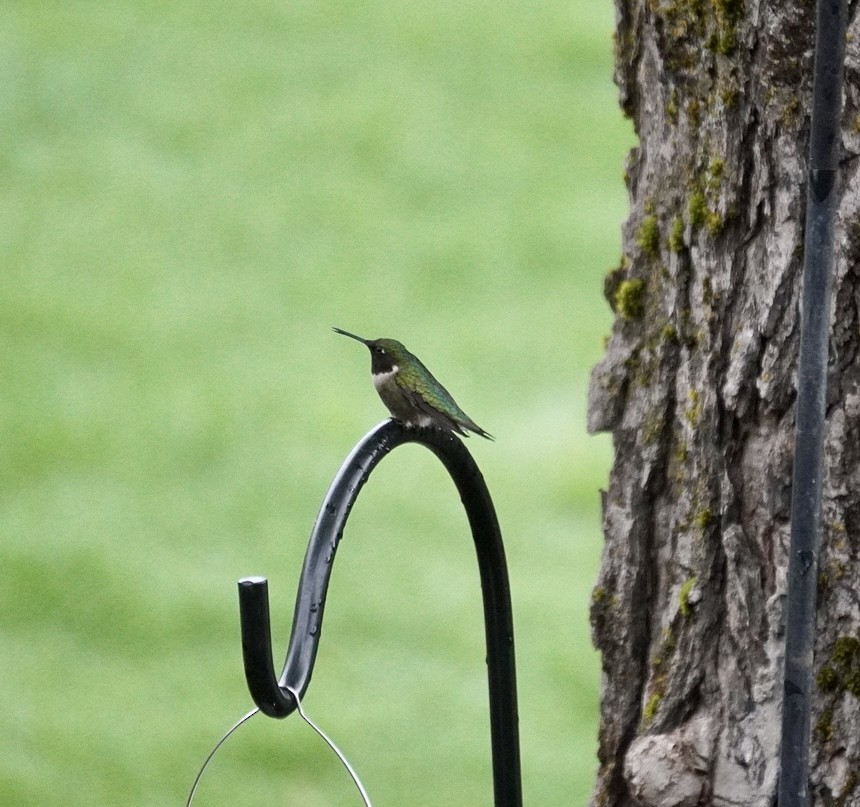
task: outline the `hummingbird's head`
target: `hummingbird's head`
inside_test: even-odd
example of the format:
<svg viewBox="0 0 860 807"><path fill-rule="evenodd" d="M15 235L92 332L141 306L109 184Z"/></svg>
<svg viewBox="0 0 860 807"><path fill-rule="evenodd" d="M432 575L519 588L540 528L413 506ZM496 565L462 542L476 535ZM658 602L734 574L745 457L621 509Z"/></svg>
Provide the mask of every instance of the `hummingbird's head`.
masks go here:
<svg viewBox="0 0 860 807"><path fill-rule="evenodd" d="M371 353L373 375L389 373L396 367L401 367L410 358L411 354L401 343L396 340L384 338L369 340L335 327L333 330L339 334L347 336L365 344Z"/></svg>

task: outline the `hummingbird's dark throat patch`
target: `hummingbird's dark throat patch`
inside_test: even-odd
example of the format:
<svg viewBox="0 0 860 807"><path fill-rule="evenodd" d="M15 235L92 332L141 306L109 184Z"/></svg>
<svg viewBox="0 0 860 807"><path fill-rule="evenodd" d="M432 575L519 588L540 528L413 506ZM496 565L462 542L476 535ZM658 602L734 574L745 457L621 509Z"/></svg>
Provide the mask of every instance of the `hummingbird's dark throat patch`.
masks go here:
<svg viewBox="0 0 860 807"><path fill-rule="evenodd" d="M368 345L370 349L372 360L372 374L375 375L391 373L396 365L394 358L382 348L376 346Z"/></svg>

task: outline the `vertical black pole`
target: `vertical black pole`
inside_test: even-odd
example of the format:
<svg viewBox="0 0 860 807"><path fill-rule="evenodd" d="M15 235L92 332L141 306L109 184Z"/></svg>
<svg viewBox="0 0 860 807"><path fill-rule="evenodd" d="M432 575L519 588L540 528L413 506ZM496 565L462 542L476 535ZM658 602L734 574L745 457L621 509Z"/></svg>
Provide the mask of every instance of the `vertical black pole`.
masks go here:
<svg viewBox="0 0 860 807"><path fill-rule="evenodd" d="M801 315L801 323L789 557L779 807L806 807L809 803L808 772L811 692L815 631L816 595L822 481L828 347L836 206L836 184L839 158L842 81L847 15L847 0L817 0L815 58Z"/></svg>

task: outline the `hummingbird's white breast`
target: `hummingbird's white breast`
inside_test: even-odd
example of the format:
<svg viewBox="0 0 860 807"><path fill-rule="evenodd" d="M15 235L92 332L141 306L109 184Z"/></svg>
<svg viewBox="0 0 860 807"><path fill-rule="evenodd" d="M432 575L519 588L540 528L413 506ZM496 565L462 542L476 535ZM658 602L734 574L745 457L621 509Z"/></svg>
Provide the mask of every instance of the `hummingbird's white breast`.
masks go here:
<svg viewBox="0 0 860 807"><path fill-rule="evenodd" d="M395 365L389 370L372 374L372 378L375 389L393 417L400 420L408 426L428 426L432 424L432 419L425 414L418 411L413 403L399 387L395 380L399 369L399 365Z"/></svg>
<svg viewBox="0 0 860 807"><path fill-rule="evenodd" d="M388 382L393 379L399 370L398 366L394 365L390 371L372 374L372 380L377 393L380 393L381 389L385 387Z"/></svg>

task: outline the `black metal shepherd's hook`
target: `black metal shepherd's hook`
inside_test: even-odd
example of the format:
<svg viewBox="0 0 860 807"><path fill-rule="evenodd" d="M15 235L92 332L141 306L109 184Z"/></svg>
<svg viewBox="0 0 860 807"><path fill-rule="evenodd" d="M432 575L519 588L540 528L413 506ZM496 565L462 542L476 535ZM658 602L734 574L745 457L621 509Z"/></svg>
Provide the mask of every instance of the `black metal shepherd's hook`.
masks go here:
<svg viewBox="0 0 860 807"><path fill-rule="evenodd" d="M325 497L310 538L300 580L287 655L280 678L276 677L272 655L268 595L266 578L250 577L239 581L240 614L245 675L252 698L262 712L272 717L285 718L297 708L288 688L303 697L309 685L319 642L327 589L337 547L352 506L373 468L396 446L413 441L427 447L441 460L457 487L467 515L476 549L482 590L487 650L495 807L518 807L522 805L513 627L509 584L501 534L489 491L474 460L459 437L435 428L409 428L392 419L370 431L347 457Z"/></svg>

